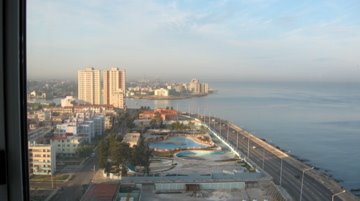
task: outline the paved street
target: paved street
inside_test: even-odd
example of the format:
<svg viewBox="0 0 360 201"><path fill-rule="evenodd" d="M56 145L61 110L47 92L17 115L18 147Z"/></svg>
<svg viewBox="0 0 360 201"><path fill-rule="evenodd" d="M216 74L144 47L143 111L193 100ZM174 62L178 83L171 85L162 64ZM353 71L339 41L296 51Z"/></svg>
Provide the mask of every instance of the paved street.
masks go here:
<svg viewBox="0 0 360 201"><path fill-rule="evenodd" d="M95 173L93 169L95 162L95 158L89 158L83 165L83 167L76 171L74 175L75 177L71 180L67 182L63 185L63 190L59 190L52 198L51 200L54 201L76 201L80 200L84 192L83 185L88 185L91 181L91 180Z"/></svg>
<svg viewBox="0 0 360 201"><path fill-rule="evenodd" d="M280 185L296 200L300 200L301 184L303 176L303 186L302 201L306 201L321 200L326 201L330 200L333 194L342 190L338 184L330 178L326 177L316 170L311 169L303 163L282 152L264 141L254 136L250 133L232 124L218 118L213 117L203 116L201 119L214 131L217 133L233 147L249 160L256 164L258 168L262 169L273 177L273 181L278 185ZM335 198L335 200L353 200L359 200L350 193L346 192ZM303 171L307 169L309 170L303 175ZM192 117L199 117L196 115L192 115Z"/></svg>

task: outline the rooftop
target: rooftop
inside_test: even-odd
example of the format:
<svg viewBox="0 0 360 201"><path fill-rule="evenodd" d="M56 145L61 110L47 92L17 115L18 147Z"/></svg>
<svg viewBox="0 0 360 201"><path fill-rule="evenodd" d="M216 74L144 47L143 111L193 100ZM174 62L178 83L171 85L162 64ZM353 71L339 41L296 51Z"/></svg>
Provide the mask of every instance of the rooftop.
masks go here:
<svg viewBox="0 0 360 201"><path fill-rule="evenodd" d="M118 184L112 184L102 183L100 184L95 184L91 185L82 198L81 201L106 201L113 200L117 192L118 188Z"/></svg>

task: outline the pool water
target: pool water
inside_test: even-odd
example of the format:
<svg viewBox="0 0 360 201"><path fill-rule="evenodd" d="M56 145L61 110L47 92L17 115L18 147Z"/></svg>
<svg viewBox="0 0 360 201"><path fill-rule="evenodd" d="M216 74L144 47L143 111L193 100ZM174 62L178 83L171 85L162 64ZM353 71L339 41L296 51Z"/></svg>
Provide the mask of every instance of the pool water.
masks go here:
<svg viewBox="0 0 360 201"><path fill-rule="evenodd" d="M211 151L202 150L198 151L182 151L176 154L177 157L183 157L194 156L198 156L215 155L221 155L225 153L224 151Z"/></svg>
<svg viewBox="0 0 360 201"><path fill-rule="evenodd" d="M184 137L171 137L166 140L157 142L149 142L149 147L151 148L164 149L173 150L178 149L197 148L204 148L208 147L207 145L203 145L196 142L191 139Z"/></svg>

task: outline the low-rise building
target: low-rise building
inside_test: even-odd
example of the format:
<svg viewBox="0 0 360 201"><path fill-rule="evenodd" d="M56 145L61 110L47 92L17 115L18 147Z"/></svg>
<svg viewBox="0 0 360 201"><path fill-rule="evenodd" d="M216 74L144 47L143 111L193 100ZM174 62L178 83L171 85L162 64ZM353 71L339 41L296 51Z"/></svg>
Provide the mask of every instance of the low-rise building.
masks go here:
<svg viewBox="0 0 360 201"><path fill-rule="evenodd" d="M91 139L95 137L95 128L94 121L92 121L88 120L83 122L78 125L78 131L77 135L84 138L85 139L89 142L91 142Z"/></svg>
<svg viewBox="0 0 360 201"><path fill-rule="evenodd" d="M61 107L70 107L74 106L75 100L76 99L72 96L67 96L63 99L61 99Z"/></svg>
<svg viewBox="0 0 360 201"><path fill-rule="evenodd" d="M114 117L111 115L107 115L105 116L104 125L105 129L111 129L113 125Z"/></svg>
<svg viewBox="0 0 360 201"><path fill-rule="evenodd" d="M77 135L78 131L78 123L76 122L65 122L67 123L57 124L56 127L55 132L53 133L58 134L62 134L69 133L67 134Z"/></svg>
<svg viewBox="0 0 360 201"><path fill-rule="evenodd" d="M63 123L65 119L66 118L62 115L55 115L57 116L52 116L51 122L56 124Z"/></svg>
<svg viewBox="0 0 360 201"><path fill-rule="evenodd" d="M83 138L71 135L64 134L66 135L54 135L50 140L50 144L53 145L54 149L56 150L56 154L61 156L68 157L75 156L77 149L80 143L82 142Z"/></svg>
<svg viewBox="0 0 360 201"><path fill-rule="evenodd" d="M128 143L130 147L132 147L137 146L140 140L140 133L127 133L124 137L122 141L122 142L127 143Z"/></svg>
<svg viewBox="0 0 360 201"><path fill-rule="evenodd" d="M112 113L116 114L115 109L113 106L109 105L77 105L75 106L56 107L52 107L46 108L43 110L48 111L55 112L60 114L69 113L73 113L92 112L96 112L94 113L101 114Z"/></svg>
<svg viewBox="0 0 360 201"><path fill-rule="evenodd" d="M43 144L29 143L28 149L29 159L29 171L30 175L53 175L56 171L56 152L53 145L49 144Z"/></svg>
<svg viewBox="0 0 360 201"><path fill-rule="evenodd" d="M145 111L139 114L139 119L152 119L156 118L157 114L163 121L173 120L177 119L177 112L176 110L168 109L163 109L159 108L161 109L149 110Z"/></svg>
<svg viewBox="0 0 360 201"><path fill-rule="evenodd" d="M89 113L76 113L75 117L72 117L65 122L66 123L57 124L56 127L54 134L61 135L70 134L72 135L81 137L85 139L89 142L96 136L101 135L104 133L104 117L101 115L96 116L92 115L95 113L91 112Z"/></svg>
<svg viewBox="0 0 360 201"><path fill-rule="evenodd" d="M50 121L51 119L51 112L49 111L37 111L39 112L35 112L37 113L35 114L38 120L39 121L41 122L46 121Z"/></svg>

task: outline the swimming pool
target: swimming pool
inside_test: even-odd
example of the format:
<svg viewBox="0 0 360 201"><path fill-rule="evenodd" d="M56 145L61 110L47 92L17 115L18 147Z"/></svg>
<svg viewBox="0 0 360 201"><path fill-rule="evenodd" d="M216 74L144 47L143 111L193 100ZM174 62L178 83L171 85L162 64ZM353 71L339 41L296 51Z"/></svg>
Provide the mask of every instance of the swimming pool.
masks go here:
<svg viewBox="0 0 360 201"><path fill-rule="evenodd" d="M203 145L196 142L189 138L176 136L178 137L171 137L166 140L157 142L149 142L149 144L148 144L150 148L163 149L172 150L179 149L198 148L204 148L208 147L207 145Z"/></svg>
<svg viewBox="0 0 360 201"><path fill-rule="evenodd" d="M224 151L218 150L214 151L210 150L196 150L192 151L182 151L176 154L177 157L182 157L195 156L199 156L216 155L221 155L225 153Z"/></svg>

